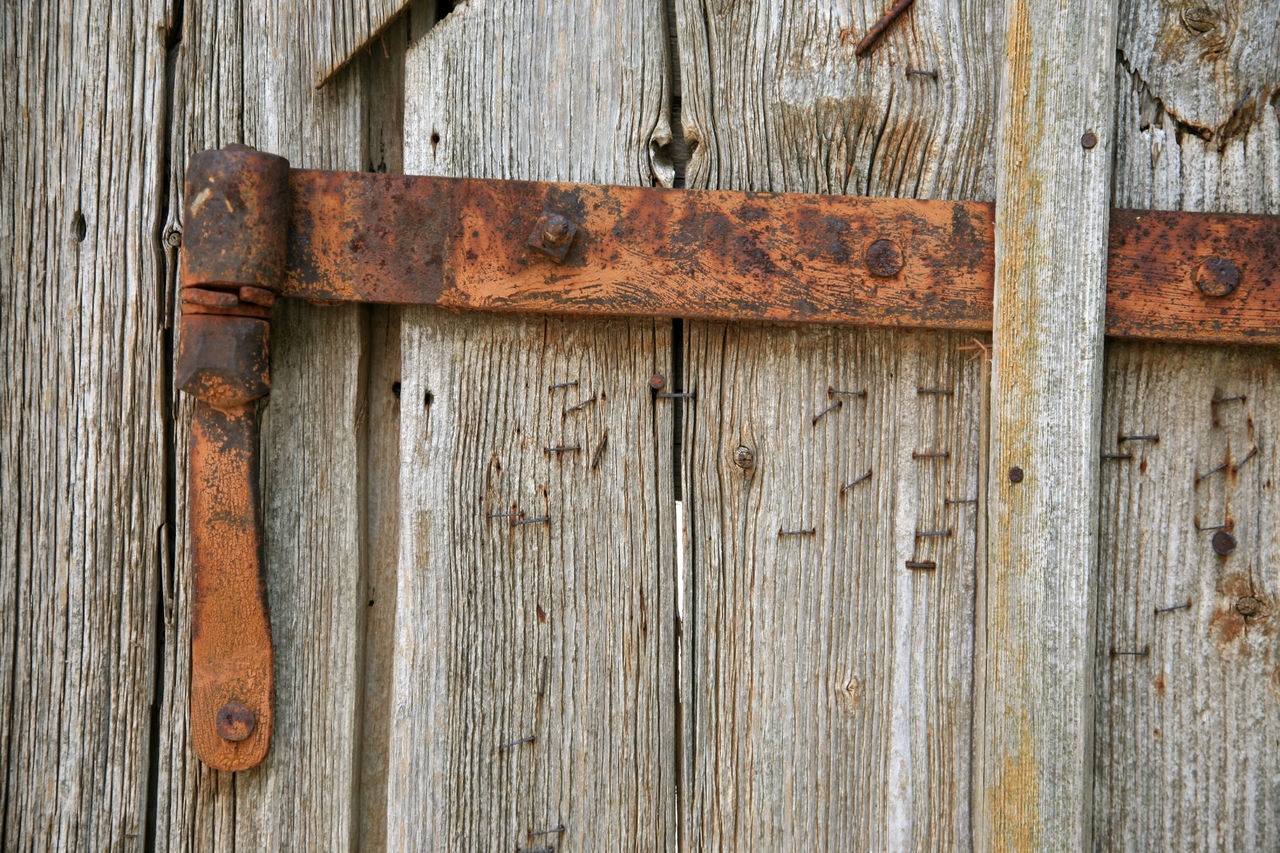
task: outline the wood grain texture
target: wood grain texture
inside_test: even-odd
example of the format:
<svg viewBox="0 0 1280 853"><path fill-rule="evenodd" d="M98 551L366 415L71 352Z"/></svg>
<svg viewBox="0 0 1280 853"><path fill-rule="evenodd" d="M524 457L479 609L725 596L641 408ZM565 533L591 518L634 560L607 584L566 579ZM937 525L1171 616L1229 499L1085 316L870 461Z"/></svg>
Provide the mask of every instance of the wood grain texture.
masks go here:
<svg viewBox="0 0 1280 853"><path fill-rule="evenodd" d="M609 322L466 315L419 308L403 314L401 550L387 807L387 847L413 850L437 844L454 849L665 849L675 845L675 575L669 408L655 403L648 376L670 371L670 323L651 320ZM649 143L665 112L663 37L656 3L602 4L584 1L541 6L535 15L521 2L474 2L459 8L411 49L407 66L406 170L421 173L634 184L650 182ZM488 513L523 512L522 526ZM565 832L531 837L562 824Z"/></svg>
<svg viewBox="0 0 1280 853"><path fill-rule="evenodd" d="M342 849L354 845L358 830L355 802L364 611L362 371L363 323L359 307L321 308L286 301L276 309L270 345L273 391L264 406L261 446L265 556L275 655L275 728L270 754L257 769L233 775L216 773L199 765L190 751L187 732L189 575L184 512L180 512L169 629L165 638L157 791L157 847L164 849ZM368 63L362 61L342 83L316 92L308 72L310 4L250 2L239 7L197 1L185 4L181 37L170 58L175 81L169 163L170 230L180 234L180 184L188 155L237 140L306 164L352 169L366 167L363 82ZM187 404L179 399L176 495L185 494Z"/></svg>
<svg viewBox="0 0 1280 853"><path fill-rule="evenodd" d="M1102 358L1108 201L1113 147L1115 1L1097 0L1069 8L1047 0L1020 0L1007 6L1001 33L1006 43L997 134L996 267L988 526L984 620L978 627L982 672L977 731L979 739L975 846L980 849L1089 849L1091 836L1092 664ZM1084 133L1094 133L1097 147L1085 147Z"/></svg>
<svg viewBox="0 0 1280 853"><path fill-rule="evenodd" d="M734 327L687 323L685 381L699 383L684 435L690 546L683 683L687 840L708 849L966 847L970 842L969 779L977 505L944 505L943 499L978 497L980 361L968 361L956 337L823 329ZM885 3L721 3L677 1L683 131L693 150L687 178L693 187L990 200L994 183L990 153L994 100L993 13L985 3L917 2L861 61L853 50ZM851 399L814 426L809 419L826 404L825 389L843 380L868 387L870 400ZM739 443L760 445L759 483L745 481L731 459ZM953 385L959 399L917 397L915 383ZM916 525L953 524L953 537L915 539ZM778 537L778 526L819 529L813 537ZM954 454L946 459L911 459L912 451L937 452L936 442ZM933 573L906 568L914 555L938 563ZM839 496L839 487L871 468L874 477ZM908 68L937 71L938 78L905 74Z"/></svg>
<svg viewBox="0 0 1280 853"><path fill-rule="evenodd" d="M1096 658L1098 715L1095 754L1095 825L1100 848L1275 850L1280 833L1280 761L1275 748L1280 727L1280 641L1277 637L1280 541L1274 520L1280 516L1280 463L1273 449L1280 422L1280 355L1235 349L1124 345L1108 355L1102 450L1134 457L1103 460L1099 603ZM1226 524L1237 544L1231 553L1220 557L1213 549L1214 528ZM1159 442L1118 442L1118 434L1159 434ZM1213 406L1217 397L1246 397Z"/></svg>
<svg viewBox="0 0 1280 853"><path fill-rule="evenodd" d="M5 751L2 846L7 850L139 848L146 832L147 780L158 588L164 549L163 294L158 245L163 200L155 179L163 163L164 37L168 3L119 2L75 9L69 4L5 4L0 16L0 77L4 78L0 142L0 352L5 368L0 401L0 576L0 733Z"/></svg>
<svg viewBox="0 0 1280 853"><path fill-rule="evenodd" d="M783 328L742 325L697 328L686 350L685 384L699 395L687 408L686 465L692 574L687 581L689 721L685 742L695 776L687 830L693 849L951 849L968 846L973 614L978 506L981 416L985 385L981 351L961 335ZM866 392L866 397L828 396L828 387ZM934 564L934 570L908 568L908 564Z"/></svg>
<svg viewBox="0 0 1280 853"><path fill-rule="evenodd" d="M309 63L317 88L326 85L362 51L381 52L383 59L393 60L395 45L386 43L387 38L394 43L398 37L393 31L396 16L411 5L412 0L343 0L339 2L316 3L302 21L311 30L306 43L310 49Z"/></svg>
<svg viewBox="0 0 1280 853"><path fill-rule="evenodd" d="M1277 537L1275 432L1279 429L1277 351L1112 343L1108 346L1102 450L1134 454L1134 460L1103 461L1096 667L1098 695L1094 760L1095 839L1100 848L1275 849L1280 845L1280 753L1280 642L1276 638ZM1120 8L1115 205L1280 214L1280 129L1276 97L1275 3L1224 3L1189 28L1182 8L1125 1ZM1229 522L1238 545L1226 558L1212 552L1212 532L1196 530ZM1138 430L1160 434L1160 442L1116 443L1116 435ZM1148 657L1110 656L1111 649L1151 649ZM1233 127L1230 115L1250 86L1251 92ZM1190 602L1187 609L1156 614L1155 610ZM1229 468L1194 482L1226 460ZM1214 406L1214 398L1246 397Z"/></svg>

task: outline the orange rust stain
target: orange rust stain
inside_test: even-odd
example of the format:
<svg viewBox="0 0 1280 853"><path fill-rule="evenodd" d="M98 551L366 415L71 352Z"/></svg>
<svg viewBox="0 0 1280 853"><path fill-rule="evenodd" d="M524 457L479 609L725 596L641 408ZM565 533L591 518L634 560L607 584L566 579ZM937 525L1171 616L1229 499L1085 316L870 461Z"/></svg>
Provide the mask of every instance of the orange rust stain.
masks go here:
<svg viewBox="0 0 1280 853"><path fill-rule="evenodd" d="M987 809L990 817L991 839L995 848L1028 851L1041 849L1041 825L1038 811L1039 799L1039 782L1034 739L1031 723L1024 717L1021 722L1021 738L1017 751L1002 757L999 774L986 792Z"/></svg>
<svg viewBox="0 0 1280 853"><path fill-rule="evenodd" d="M1164 675L1162 672L1153 682L1153 689L1157 695L1162 696L1166 693L1166 685Z"/></svg>

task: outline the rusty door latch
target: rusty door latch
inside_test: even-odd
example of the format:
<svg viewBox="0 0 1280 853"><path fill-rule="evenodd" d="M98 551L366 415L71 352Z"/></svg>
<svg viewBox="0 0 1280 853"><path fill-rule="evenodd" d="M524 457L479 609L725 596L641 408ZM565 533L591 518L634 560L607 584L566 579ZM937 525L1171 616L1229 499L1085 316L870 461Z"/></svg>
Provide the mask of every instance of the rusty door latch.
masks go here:
<svg viewBox="0 0 1280 853"><path fill-rule="evenodd" d="M258 471L258 403L269 391L268 339L275 298L437 305L454 309L807 322L982 331L991 330L994 268L993 206L980 203L620 187L291 170L285 159L240 146L195 154L186 174L180 328L175 381L195 399L190 446L188 507L194 571L190 713L193 747L203 762L221 771L253 768L268 752L273 722L273 660L265 581ZM1106 332L1112 336L1193 342L1280 344L1280 217L1115 210L1110 221Z"/></svg>

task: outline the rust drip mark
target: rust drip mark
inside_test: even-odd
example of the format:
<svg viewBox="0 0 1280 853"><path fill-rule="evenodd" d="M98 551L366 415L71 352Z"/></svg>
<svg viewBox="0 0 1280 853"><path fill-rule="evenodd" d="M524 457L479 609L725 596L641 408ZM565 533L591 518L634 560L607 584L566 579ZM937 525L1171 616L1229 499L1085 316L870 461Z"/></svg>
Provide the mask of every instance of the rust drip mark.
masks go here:
<svg viewBox="0 0 1280 853"><path fill-rule="evenodd" d="M901 15L913 4L914 0L897 0L868 31L864 37L855 48L855 55L861 57L866 54L873 48L884 33L893 23Z"/></svg>

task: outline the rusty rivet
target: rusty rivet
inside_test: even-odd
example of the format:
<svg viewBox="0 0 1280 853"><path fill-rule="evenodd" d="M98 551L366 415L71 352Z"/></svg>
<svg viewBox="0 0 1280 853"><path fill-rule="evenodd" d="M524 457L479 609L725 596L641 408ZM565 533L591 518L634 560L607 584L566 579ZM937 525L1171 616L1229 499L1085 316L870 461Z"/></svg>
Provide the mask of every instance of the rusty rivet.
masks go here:
<svg viewBox="0 0 1280 853"><path fill-rule="evenodd" d="M1195 283L1205 295L1217 297L1228 295L1240 284L1240 273L1238 268L1232 261L1216 256L1209 256L1202 260L1195 273Z"/></svg>
<svg viewBox="0 0 1280 853"><path fill-rule="evenodd" d="M1215 553L1221 556L1225 556L1230 554L1237 548L1237 541L1233 534L1227 531L1223 530L1215 533L1211 540L1211 545Z"/></svg>
<svg viewBox="0 0 1280 853"><path fill-rule="evenodd" d="M1262 609L1262 602L1257 598L1253 596L1245 596L1238 599L1235 605L1235 609L1243 616L1247 618L1257 616Z"/></svg>
<svg viewBox="0 0 1280 853"><path fill-rule="evenodd" d="M239 702L230 702L221 707L216 715L216 727L219 734L223 739L232 742L239 742L248 738L254 730L256 723L256 718L252 710Z"/></svg>
<svg viewBox="0 0 1280 853"><path fill-rule="evenodd" d="M877 277L891 277L900 271L903 265L903 260L900 248L894 241L886 239L880 239L875 241L868 247L865 258L869 271Z"/></svg>
<svg viewBox="0 0 1280 853"><path fill-rule="evenodd" d="M755 459L753 451L749 448L745 446L739 446L736 450L734 456L734 463L745 471L750 471L754 469L755 465Z"/></svg>
<svg viewBox="0 0 1280 853"><path fill-rule="evenodd" d="M577 226L563 215L543 210L528 241L528 246L562 263L576 234Z"/></svg>
<svg viewBox="0 0 1280 853"><path fill-rule="evenodd" d="M1084 149L1088 150L1094 148L1098 141L1095 133L1091 131L1086 131L1081 138L1081 144Z"/></svg>
<svg viewBox="0 0 1280 853"><path fill-rule="evenodd" d="M665 387L666 383L665 377L660 374L653 374L649 380L649 387L655 391L660 391Z"/></svg>
<svg viewBox="0 0 1280 853"><path fill-rule="evenodd" d="M1023 481L1024 477L1024 472L1020 467L1014 466L1009 469L1008 477L1011 483L1019 483Z"/></svg>

